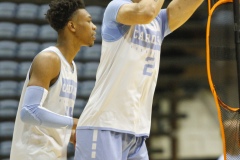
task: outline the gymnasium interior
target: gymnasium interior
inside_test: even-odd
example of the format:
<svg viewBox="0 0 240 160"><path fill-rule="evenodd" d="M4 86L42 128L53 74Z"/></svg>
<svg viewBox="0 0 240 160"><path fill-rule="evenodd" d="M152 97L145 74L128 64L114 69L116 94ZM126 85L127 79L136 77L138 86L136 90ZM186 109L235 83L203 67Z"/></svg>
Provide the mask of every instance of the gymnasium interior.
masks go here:
<svg viewBox="0 0 240 160"><path fill-rule="evenodd" d="M214 100L209 87L206 68L206 27L208 15L207 14L207 1L204 2L187 22L177 30L172 33L165 38L162 45L160 68L157 86L155 91L152 114L152 123L150 136L147 140L148 151L150 160L216 160L222 153L222 144L217 112ZM0 160L8 160L10 152L13 129L20 96L25 77L32 60L37 53L48 46L55 45L57 34L48 24L44 17L50 0L0 0ZM106 6L112 0L85 0L86 10L91 14L93 22L98 27L96 40L94 46L90 48L82 48L75 59L78 70L78 85L77 98L73 114L74 117L78 118L84 108L95 82L96 71L100 60L101 44L101 29L102 17ZM74 153L74 149L73 145L69 144L68 149L68 160L73 160ZM167 7L170 1L166 0L164 4L163 8Z"/></svg>

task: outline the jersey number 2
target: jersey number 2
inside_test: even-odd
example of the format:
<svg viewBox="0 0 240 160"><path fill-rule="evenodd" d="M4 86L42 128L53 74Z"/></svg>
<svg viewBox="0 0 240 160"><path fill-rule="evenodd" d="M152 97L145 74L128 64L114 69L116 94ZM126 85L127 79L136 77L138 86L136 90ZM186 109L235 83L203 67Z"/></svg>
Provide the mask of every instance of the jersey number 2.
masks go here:
<svg viewBox="0 0 240 160"><path fill-rule="evenodd" d="M154 64L155 60L154 62L155 59L152 57L148 57L144 60L148 63L146 64L145 64L143 72L143 75L152 76L152 71L149 71L155 67L155 62Z"/></svg>

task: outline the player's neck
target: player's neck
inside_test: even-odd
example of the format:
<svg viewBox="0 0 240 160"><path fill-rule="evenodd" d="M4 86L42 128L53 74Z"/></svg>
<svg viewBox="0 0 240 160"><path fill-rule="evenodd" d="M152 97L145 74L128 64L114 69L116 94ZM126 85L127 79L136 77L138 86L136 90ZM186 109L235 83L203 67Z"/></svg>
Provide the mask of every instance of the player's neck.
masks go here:
<svg viewBox="0 0 240 160"><path fill-rule="evenodd" d="M139 0L130 0L134 3L137 3L141 1Z"/></svg>
<svg viewBox="0 0 240 160"><path fill-rule="evenodd" d="M60 50L62 54L70 65L72 64L72 62L76 55L79 50L79 46L78 48L76 47L74 47L74 45L68 41L64 40L58 40L57 43L56 47Z"/></svg>

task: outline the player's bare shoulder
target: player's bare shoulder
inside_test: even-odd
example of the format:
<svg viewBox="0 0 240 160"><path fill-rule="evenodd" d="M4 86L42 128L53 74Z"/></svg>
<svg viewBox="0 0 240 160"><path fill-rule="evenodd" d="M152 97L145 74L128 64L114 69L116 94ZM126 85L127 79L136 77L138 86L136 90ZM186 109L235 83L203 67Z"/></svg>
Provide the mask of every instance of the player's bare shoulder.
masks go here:
<svg viewBox="0 0 240 160"><path fill-rule="evenodd" d="M55 53L51 51L46 51L42 52L39 52L41 53L37 54L33 61L33 65L36 65L42 68L50 69L59 70L60 70L60 66L61 62L60 57Z"/></svg>
<svg viewBox="0 0 240 160"><path fill-rule="evenodd" d="M50 84L54 81L56 80L59 75L61 67L61 62L60 58L56 53L49 51L43 51L45 52L40 52L34 59L32 65L30 73L30 80L29 84L31 85L34 84L39 86L43 86L44 88L48 88Z"/></svg>

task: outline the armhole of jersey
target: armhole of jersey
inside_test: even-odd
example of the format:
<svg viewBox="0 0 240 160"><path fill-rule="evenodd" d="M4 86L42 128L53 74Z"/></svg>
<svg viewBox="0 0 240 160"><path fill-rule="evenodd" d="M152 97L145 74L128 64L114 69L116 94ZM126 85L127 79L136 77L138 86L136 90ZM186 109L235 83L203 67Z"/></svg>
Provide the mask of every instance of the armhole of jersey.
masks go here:
<svg viewBox="0 0 240 160"><path fill-rule="evenodd" d="M115 27L117 28L112 29L108 28L108 30L107 28L108 32L106 32L103 34L102 35L103 40L107 42L113 42L118 40L122 38L125 34L131 27L131 26L124 25L119 24L119 25Z"/></svg>
<svg viewBox="0 0 240 160"><path fill-rule="evenodd" d="M56 81L52 84L50 84L49 88L52 88L54 85L55 87L55 85L59 80L60 74L61 76L62 66L62 61L60 55L59 56L56 52L52 51L53 52L59 57L60 61L60 70L57 77Z"/></svg>
<svg viewBox="0 0 240 160"><path fill-rule="evenodd" d="M27 75L26 79L29 81L30 80L30 76L32 64L32 62L27 73Z"/></svg>
<svg viewBox="0 0 240 160"><path fill-rule="evenodd" d="M77 71L76 65L74 61L72 61L74 71L73 69L73 73L76 73Z"/></svg>
<svg viewBox="0 0 240 160"><path fill-rule="evenodd" d="M172 32L169 27L168 16L167 17L168 12L167 14L167 9L162 9L159 13L157 17L156 18L156 19L161 26L160 27L164 28L164 31L162 31L162 37L163 35L162 39Z"/></svg>

